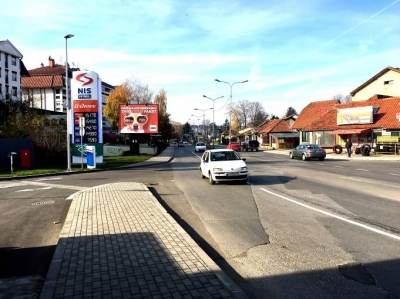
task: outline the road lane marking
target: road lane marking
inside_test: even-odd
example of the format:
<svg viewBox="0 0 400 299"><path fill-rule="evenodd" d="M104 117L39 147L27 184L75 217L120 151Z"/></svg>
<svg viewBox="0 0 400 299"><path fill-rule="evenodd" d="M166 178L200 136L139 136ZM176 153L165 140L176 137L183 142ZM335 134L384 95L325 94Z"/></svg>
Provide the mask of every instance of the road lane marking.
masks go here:
<svg viewBox="0 0 400 299"><path fill-rule="evenodd" d="M11 183L0 183L0 189L10 188L17 187L25 185L20 183L21 182L13 182Z"/></svg>
<svg viewBox="0 0 400 299"><path fill-rule="evenodd" d="M391 175L396 176L400 176L400 174L396 173L388 173Z"/></svg>
<svg viewBox="0 0 400 299"><path fill-rule="evenodd" d="M323 166L327 164L324 163L318 163L318 164Z"/></svg>
<svg viewBox="0 0 400 299"><path fill-rule="evenodd" d="M200 160L201 158L201 156L197 155L194 151L190 152L195 156L199 158Z"/></svg>
<svg viewBox="0 0 400 299"><path fill-rule="evenodd" d="M70 185L57 184L41 182L33 181L22 181L20 182L26 185L41 186L46 187L50 187L63 189L78 190L84 190L88 188L86 187Z"/></svg>
<svg viewBox="0 0 400 299"><path fill-rule="evenodd" d="M362 171L367 172L370 170L364 169L358 168L360 169L354 169L357 171Z"/></svg>
<svg viewBox="0 0 400 299"><path fill-rule="evenodd" d="M264 192L273 195L276 197L280 198L313 211L342 221L362 228L366 230L371 231L384 236L400 241L400 236L392 233L387 232L383 230L379 229L373 227L347 218L327 211L317 208L307 204L305 204L297 200L288 197L263 188L259 188Z"/></svg>
<svg viewBox="0 0 400 299"><path fill-rule="evenodd" d="M49 186L40 188L29 189L25 189L14 191L18 193L21 192L29 192L41 190L48 190L53 188Z"/></svg>
<svg viewBox="0 0 400 299"><path fill-rule="evenodd" d="M343 168L343 166L337 165L333 165L333 167L338 168Z"/></svg>
<svg viewBox="0 0 400 299"><path fill-rule="evenodd" d="M41 178L34 181L49 181L56 180L60 180L63 178L59 177L51 177L47 178Z"/></svg>

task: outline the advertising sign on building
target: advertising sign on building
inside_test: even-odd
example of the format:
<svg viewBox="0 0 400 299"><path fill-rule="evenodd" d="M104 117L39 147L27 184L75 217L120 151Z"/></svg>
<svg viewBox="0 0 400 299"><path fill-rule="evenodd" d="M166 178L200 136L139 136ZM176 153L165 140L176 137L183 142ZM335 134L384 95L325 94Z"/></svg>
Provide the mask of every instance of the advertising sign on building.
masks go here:
<svg viewBox="0 0 400 299"><path fill-rule="evenodd" d="M367 106L363 107L347 108L337 110L337 125L358 124L368 124L373 123L373 106Z"/></svg>
<svg viewBox="0 0 400 299"><path fill-rule="evenodd" d="M158 104L131 104L129 105L120 105L119 114L119 133L135 133L150 134L154 134L158 133Z"/></svg>
<svg viewBox="0 0 400 299"><path fill-rule="evenodd" d="M80 163L81 151L85 152L85 148L88 146L96 146L96 162L101 164L103 160L102 151L102 104L101 81L97 73L89 71L77 71L73 73L73 77L71 81L71 97L72 103L71 107L72 111L72 141L73 145L72 154L72 163ZM85 123L84 126L85 132L84 136L81 136L80 119L84 118ZM83 149L81 146L81 138L83 138Z"/></svg>

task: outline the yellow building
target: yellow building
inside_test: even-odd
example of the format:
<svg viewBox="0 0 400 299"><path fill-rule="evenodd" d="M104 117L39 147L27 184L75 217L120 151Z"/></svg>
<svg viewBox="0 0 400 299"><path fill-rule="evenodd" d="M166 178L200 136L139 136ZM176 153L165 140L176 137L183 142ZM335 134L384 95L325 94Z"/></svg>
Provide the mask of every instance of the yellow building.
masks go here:
<svg viewBox="0 0 400 299"><path fill-rule="evenodd" d="M400 68L387 67L381 71L351 92L352 100L354 102L359 101L363 101L372 97L375 95L381 96L394 97L400 97Z"/></svg>

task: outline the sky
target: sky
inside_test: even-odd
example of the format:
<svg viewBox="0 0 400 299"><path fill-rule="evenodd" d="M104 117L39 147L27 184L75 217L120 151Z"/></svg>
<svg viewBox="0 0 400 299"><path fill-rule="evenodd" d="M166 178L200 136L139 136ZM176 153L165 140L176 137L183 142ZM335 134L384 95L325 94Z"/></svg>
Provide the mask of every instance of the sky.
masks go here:
<svg viewBox="0 0 400 299"><path fill-rule="evenodd" d="M290 105L300 112L310 101L327 100L338 94L346 95L386 66L400 67L400 0L272 0L214 1L164 0L64 1L44 0L38 1L0 0L0 40L8 39L23 53L23 60L28 69L39 67L41 62L46 63L49 55L62 65L65 60L64 35L70 33L76 36L68 41L69 62L81 68L96 71L105 82L116 85L128 80L138 80L156 93L162 88L166 90L168 98L168 110L174 121L196 123L201 117L196 108L209 108L213 106L203 95L213 98L225 96L215 104L215 121L220 125L227 117L227 105L229 101L229 85L215 82L216 78L230 82L248 80L248 83L233 85L233 103L244 100L261 102L268 113L282 116ZM212 120L212 111L206 111L206 117Z"/></svg>

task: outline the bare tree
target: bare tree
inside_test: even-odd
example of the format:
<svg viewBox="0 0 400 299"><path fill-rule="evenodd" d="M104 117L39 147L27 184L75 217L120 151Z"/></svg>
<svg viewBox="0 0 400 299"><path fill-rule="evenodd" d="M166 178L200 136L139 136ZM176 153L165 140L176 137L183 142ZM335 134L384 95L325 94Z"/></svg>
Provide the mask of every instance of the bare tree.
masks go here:
<svg viewBox="0 0 400 299"><path fill-rule="evenodd" d="M237 118L240 128L246 128L250 124L256 126L262 123L266 119L268 115L265 111L263 106L259 101L252 102L245 100L235 105L231 108L232 114Z"/></svg>
<svg viewBox="0 0 400 299"><path fill-rule="evenodd" d="M124 84L130 87L130 88L132 92L132 97L129 101L133 104L145 104L150 103L152 102L153 92L149 89L148 85L142 84L139 80L135 80L133 81L126 81Z"/></svg>
<svg viewBox="0 0 400 299"><path fill-rule="evenodd" d="M263 106L260 102L256 101L254 102L250 102L249 109L249 119L250 123L254 126L258 126L264 122L267 119L268 115L265 111Z"/></svg>
<svg viewBox="0 0 400 299"><path fill-rule="evenodd" d="M337 102L342 104L349 103L350 103L352 99L351 95L346 95L346 96L342 94L338 94L334 96L333 95L332 100L338 101Z"/></svg>

